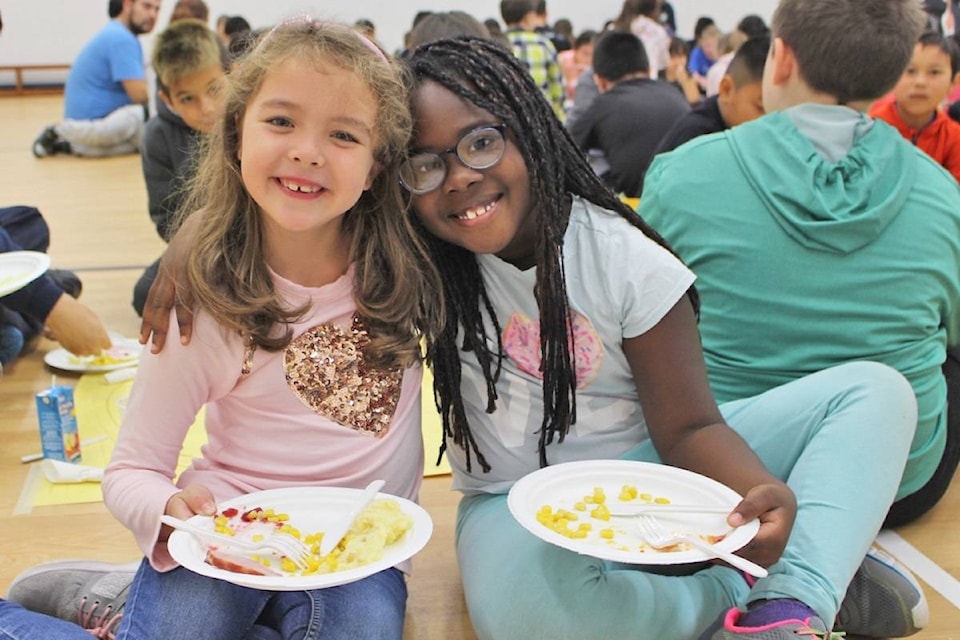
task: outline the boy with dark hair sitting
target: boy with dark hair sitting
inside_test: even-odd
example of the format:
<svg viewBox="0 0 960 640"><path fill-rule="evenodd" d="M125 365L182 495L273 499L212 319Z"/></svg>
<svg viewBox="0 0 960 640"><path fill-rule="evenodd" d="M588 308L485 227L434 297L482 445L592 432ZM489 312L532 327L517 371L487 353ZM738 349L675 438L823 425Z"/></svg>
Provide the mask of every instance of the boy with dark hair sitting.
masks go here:
<svg viewBox="0 0 960 640"><path fill-rule="evenodd" d="M200 21L187 19L175 22L157 36L153 50L152 63L158 78L158 114L148 122L145 129L142 156L142 166L147 189L149 213L159 235L166 241L172 234L177 212L182 198L184 185L193 172L193 156L200 137L210 132L218 120L220 104L220 87L228 62L227 56L216 34ZM155 278L160 260L147 268L134 287L133 307L141 316L148 291Z"/></svg>
<svg viewBox="0 0 960 640"><path fill-rule="evenodd" d="M720 83L719 94L709 97L678 121L660 142L657 153L669 151L696 137L707 134L719 132L757 118L764 114L762 98L762 80L764 67L770 44L769 36L748 40L738 49Z"/></svg>
<svg viewBox="0 0 960 640"><path fill-rule="evenodd" d="M650 68L644 46L638 37L629 32L609 31L600 36L594 46L593 73L600 94L570 127L570 134L583 150L599 149L603 151L610 168L602 177L612 188L628 197L638 197L643 185L643 176L661 138L681 118L691 110L684 96L669 84L649 77Z"/></svg>
<svg viewBox="0 0 960 640"><path fill-rule="evenodd" d="M925 32L914 47L912 58L900 78L893 91L894 101L879 101L870 111L871 116L885 121L895 127L902 136L927 153L960 181L960 124L950 118L940 107L951 90L960 79L960 69L957 45L952 39L935 32Z"/></svg>

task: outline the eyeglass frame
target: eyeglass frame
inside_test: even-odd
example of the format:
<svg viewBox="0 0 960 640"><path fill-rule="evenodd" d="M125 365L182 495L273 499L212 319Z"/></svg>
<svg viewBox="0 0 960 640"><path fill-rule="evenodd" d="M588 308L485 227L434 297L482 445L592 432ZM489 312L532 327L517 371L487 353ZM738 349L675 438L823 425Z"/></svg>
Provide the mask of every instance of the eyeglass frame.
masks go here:
<svg viewBox="0 0 960 640"><path fill-rule="evenodd" d="M506 149L508 124L503 123L478 126L466 132L459 138L454 146L437 152L423 151L407 157L403 164L407 164L412 158L420 156L435 156L443 162L443 176L436 186L426 190L417 190L408 185L403 178L401 169L399 180L402 187L413 195L424 195L432 192L441 187L448 177L449 171L446 156L453 155L465 167L475 170L485 170L496 166L502 159ZM460 156L458 148L463 140L476 133L485 130L494 130L499 134L504 143L504 148L494 162L481 166L471 165Z"/></svg>

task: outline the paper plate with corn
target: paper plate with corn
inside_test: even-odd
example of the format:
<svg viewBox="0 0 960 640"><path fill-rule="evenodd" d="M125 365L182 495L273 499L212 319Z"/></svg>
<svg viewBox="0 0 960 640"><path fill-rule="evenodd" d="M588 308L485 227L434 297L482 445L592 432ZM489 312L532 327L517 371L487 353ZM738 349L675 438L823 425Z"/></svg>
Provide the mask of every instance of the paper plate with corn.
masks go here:
<svg viewBox="0 0 960 640"><path fill-rule="evenodd" d="M733 529L726 522L726 516L742 498L730 488L702 475L665 465L621 460L589 460L552 465L531 473L515 483L508 496L508 505L514 518L532 534L552 544L586 555L629 564L658 565L700 562L710 559L706 553L683 543L665 548L656 548L647 541L638 527L637 518L641 514L654 516L672 531L693 535L724 550L735 551L751 540L760 528L757 520Z"/></svg>

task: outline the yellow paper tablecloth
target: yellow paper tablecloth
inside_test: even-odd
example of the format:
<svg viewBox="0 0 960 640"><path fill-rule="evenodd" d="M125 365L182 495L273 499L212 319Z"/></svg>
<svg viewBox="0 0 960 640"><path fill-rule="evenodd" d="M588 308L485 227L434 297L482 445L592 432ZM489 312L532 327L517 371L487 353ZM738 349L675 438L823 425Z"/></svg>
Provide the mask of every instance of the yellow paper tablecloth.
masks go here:
<svg viewBox="0 0 960 640"><path fill-rule="evenodd" d="M105 439L82 448L82 464L105 469L115 445L126 401L133 383L129 381L108 385L103 375L88 374L81 377L74 389L74 396L80 439L87 440L104 434ZM34 464L23 489L17 511L21 513L29 512L32 507L97 502L102 501L100 483L64 484L52 484L44 478L38 464ZM440 466L435 464L442 439L440 420L433 401L432 380L429 370L425 369L422 403L422 425L425 452L424 476L449 474L450 469L445 457ZM177 474L187 467L192 459L200 455L200 448L206 441L202 409L188 433L180 457Z"/></svg>

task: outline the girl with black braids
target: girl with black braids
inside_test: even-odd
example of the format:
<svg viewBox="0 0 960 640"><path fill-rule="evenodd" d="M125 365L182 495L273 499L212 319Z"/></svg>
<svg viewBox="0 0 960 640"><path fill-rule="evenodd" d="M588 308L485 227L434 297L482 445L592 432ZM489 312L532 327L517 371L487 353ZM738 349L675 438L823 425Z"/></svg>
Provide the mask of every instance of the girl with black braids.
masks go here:
<svg viewBox="0 0 960 640"><path fill-rule="evenodd" d="M709 390L697 332L694 278L657 235L601 182L556 118L524 68L508 51L485 39L467 38L425 44L410 56L414 137L401 177L444 283L446 327L427 347L455 486L465 494L458 511L457 550L468 608L479 639L694 638L729 608L750 603L754 608L737 623L744 628L774 624L786 634L802 628L830 629L848 583L861 563L893 497L909 444L916 407L909 386L896 371L873 363L859 363L822 372L757 397L718 408ZM752 589L739 572L719 565L686 577L664 577L555 548L527 532L510 516L505 495L516 480L544 465L573 460L610 458L663 462L714 477L746 496L727 518L731 527L759 517L760 532L742 552L771 569ZM847 454L874 438L879 421L893 440L876 446L875 467L851 470ZM726 631L714 638L755 638Z"/></svg>

